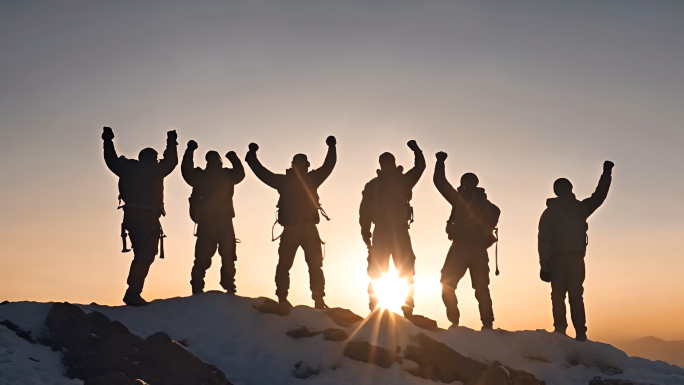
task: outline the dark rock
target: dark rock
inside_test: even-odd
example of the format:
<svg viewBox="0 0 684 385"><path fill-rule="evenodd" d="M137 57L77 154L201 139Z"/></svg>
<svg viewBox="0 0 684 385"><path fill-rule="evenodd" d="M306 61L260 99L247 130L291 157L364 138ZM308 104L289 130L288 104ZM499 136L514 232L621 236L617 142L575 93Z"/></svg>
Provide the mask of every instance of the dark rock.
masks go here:
<svg viewBox="0 0 684 385"><path fill-rule="evenodd" d="M297 339L306 338L316 336L322 333L323 332L318 331L314 331L307 328L308 327L301 326L296 328L295 328L286 332L286 335L292 338Z"/></svg>
<svg viewBox="0 0 684 385"><path fill-rule="evenodd" d="M478 380L476 385L535 385L544 384L544 382L536 379L532 374L522 371L518 371L504 366L496 361L490 364Z"/></svg>
<svg viewBox="0 0 684 385"><path fill-rule="evenodd" d="M341 308L330 308L323 311L327 315L338 325L344 327L349 327L363 320L363 317L356 314L347 309Z"/></svg>
<svg viewBox="0 0 684 385"><path fill-rule="evenodd" d="M330 328L323 331L323 338L324 340L333 341L337 342L345 340L349 338L349 336L344 330L335 328Z"/></svg>
<svg viewBox="0 0 684 385"><path fill-rule="evenodd" d="M294 365L294 368L291 373L293 377L300 379L305 379L314 375L319 375L321 371L320 369L314 369L307 365L304 365L301 361Z"/></svg>
<svg viewBox="0 0 684 385"><path fill-rule="evenodd" d="M637 382L629 380L617 379L603 379L599 376L595 376L589 383L589 385L656 385L649 383Z"/></svg>
<svg viewBox="0 0 684 385"><path fill-rule="evenodd" d="M256 310L262 313L274 314L281 316L286 316L290 314L291 310L290 306L280 304L280 303L273 300L269 298L261 297L262 301L261 304L253 306Z"/></svg>
<svg viewBox="0 0 684 385"><path fill-rule="evenodd" d="M163 332L159 332L147 337L146 341L152 345L152 346L165 347L174 343L174 342L169 335Z"/></svg>
<svg viewBox="0 0 684 385"><path fill-rule="evenodd" d="M423 329L435 332L439 330L438 326L436 321L421 315L411 315L404 318L408 319L411 322L416 326Z"/></svg>
<svg viewBox="0 0 684 385"><path fill-rule="evenodd" d="M318 331L309 329L303 326L299 326L285 333L290 337L296 339L307 338L316 336L322 334L324 340L339 342L340 341L346 340L349 336L344 330L335 328L330 328L323 331Z"/></svg>
<svg viewBox="0 0 684 385"><path fill-rule="evenodd" d="M344 355L352 359L368 363L372 363L384 368L389 368L396 362L401 362L401 358L397 355L379 346L372 345L366 341L349 341L344 349Z"/></svg>
<svg viewBox="0 0 684 385"><path fill-rule="evenodd" d="M607 362L602 361L599 357L591 356L583 356L576 353L565 357L570 366L574 366L583 365L587 367L600 369L599 370L603 373L607 375L614 375L623 373L622 369L614 365Z"/></svg>
<svg viewBox="0 0 684 385"><path fill-rule="evenodd" d="M468 383L472 381L477 380L486 369L486 365L469 358L455 351L444 344L428 337L422 333L411 337L411 341L419 345L410 345L406 347L403 358L416 362L419 367L408 370L410 374L433 381L439 381L447 383L457 381Z"/></svg>
<svg viewBox="0 0 684 385"><path fill-rule="evenodd" d="M1 305L5 305L11 303L7 300L6 300L1 303L0 304Z"/></svg>
<svg viewBox="0 0 684 385"><path fill-rule="evenodd" d="M84 385L133 385L132 383L126 375L120 372L116 371L112 371L105 375L92 378L88 379L84 381Z"/></svg>
<svg viewBox="0 0 684 385"><path fill-rule="evenodd" d="M223 373L214 366L203 362L179 344L175 343L166 333L156 333L145 339L131 333L122 323L110 320L103 314L96 312L85 314L79 307L66 303L53 305L45 321L49 329L46 339L51 345L65 348L64 360L67 367L67 376L88 381L114 381L121 378L116 372L123 374L128 379L139 379L152 385L176 385L189 384L226 385L230 384ZM111 382L104 382L103 385L109 385ZM119 385L117 381L111 385Z"/></svg>
<svg viewBox="0 0 684 385"><path fill-rule="evenodd" d="M537 379L532 374L522 371L518 371L504 366L497 362L489 366L467 357L457 352L446 345L423 334L410 337L411 341L418 345L410 345L406 347L403 357L417 363L418 367L407 370L410 374L436 382L440 381L445 383L460 381L465 384L488 385L540 385L545 383Z"/></svg>
<svg viewBox="0 0 684 385"><path fill-rule="evenodd" d="M498 362L495 362L487 368L477 381L476 385L508 385L510 380L509 375L506 369Z"/></svg>
<svg viewBox="0 0 684 385"><path fill-rule="evenodd" d="M2 320L4 321L0 321L0 325L2 325L6 327L10 330L14 332L17 336L31 343L37 343L31 335L31 333L22 329L17 325L8 320Z"/></svg>

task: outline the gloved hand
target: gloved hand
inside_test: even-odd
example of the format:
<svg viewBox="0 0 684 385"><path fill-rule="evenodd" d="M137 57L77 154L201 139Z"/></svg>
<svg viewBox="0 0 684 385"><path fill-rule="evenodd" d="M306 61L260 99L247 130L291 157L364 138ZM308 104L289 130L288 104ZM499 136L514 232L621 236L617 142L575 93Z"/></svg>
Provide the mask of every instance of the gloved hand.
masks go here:
<svg viewBox="0 0 684 385"><path fill-rule="evenodd" d="M331 135L332 136L328 136L326 140L326 144L329 146L335 146L337 142L335 137Z"/></svg>
<svg viewBox="0 0 684 385"><path fill-rule="evenodd" d="M410 149L415 152L420 151L421 151L417 144L415 140L410 140L407 144Z"/></svg>
<svg viewBox="0 0 684 385"><path fill-rule="evenodd" d="M167 141L177 144L177 134L175 130L172 130L167 132Z"/></svg>
<svg viewBox="0 0 684 385"><path fill-rule="evenodd" d="M196 150L198 147L198 145L196 141L192 140L190 140L187 145L188 148L192 150Z"/></svg>
<svg viewBox="0 0 684 385"><path fill-rule="evenodd" d="M249 162L250 159L256 159L256 153L259 148L259 146L255 143L250 143L248 147L249 149L245 157L245 161Z"/></svg>
<svg viewBox="0 0 684 385"><path fill-rule="evenodd" d="M540 271L540 279L545 282L551 282L551 275L549 271L541 270Z"/></svg>
<svg viewBox="0 0 684 385"><path fill-rule="evenodd" d="M362 238L367 247L370 248L371 246L371 239L372 235L370 231L371 230L362 230L361 232Z"/></svg>
<svg viewBox="0 0 684 385"><path fill-rule="evenodd" d="M226 158L230 160L232 162L236 160L238 160L238 158L237 154L233 151L229 151L226 155Z"/></svg>
<svg viewBox="0 0 684 385"><path fill-rule="evenodd" d="M437 161L444 162L448 156L446 152L441 151L437 153L436 152L436 157Z"/></svg>
<svg viewBox="0 0 684 385"><path fill-rule="evenodd" d="M115 137L114 136L112 129L109 127L103 127L102 139L105 140L111 140Z"/></svg>
<svg viewBox="0 0 684 385"><path fill-rule="evenodd" d="M612 168L614 167L614 163L610 161L605 161L603 165L603 170L608 173L612 172Z"/></svg>

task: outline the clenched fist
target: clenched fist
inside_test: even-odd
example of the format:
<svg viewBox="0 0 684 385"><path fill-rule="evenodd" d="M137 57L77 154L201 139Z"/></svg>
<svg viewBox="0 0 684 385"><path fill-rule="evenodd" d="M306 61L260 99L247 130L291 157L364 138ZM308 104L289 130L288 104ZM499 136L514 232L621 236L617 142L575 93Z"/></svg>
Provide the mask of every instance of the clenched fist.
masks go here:
<svg viewBox="0 0 684 385"><path fill-rule="evenodd" d="M102 139L105 140L111 140L115 137L114 136L112 129L109 127L103 127Z"/></svg>
<svg viewBox="0 0 684 385"><path fill-rule="evenodd" d="M420 149L417 144L415 140L410 140L407 144L407 145L411 150L415 152L420 151Z"/></svg>

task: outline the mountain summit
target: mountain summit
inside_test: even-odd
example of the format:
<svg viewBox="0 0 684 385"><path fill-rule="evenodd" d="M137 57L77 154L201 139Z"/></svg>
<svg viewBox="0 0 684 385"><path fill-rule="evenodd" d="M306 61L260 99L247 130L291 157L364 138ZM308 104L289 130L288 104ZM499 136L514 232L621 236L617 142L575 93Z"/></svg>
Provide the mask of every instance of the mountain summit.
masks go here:
<svg viewBox="0 0 684 385"><path fill-rule="evenodd" d="M433 384L437 383L474 384L684 384L684 368L631 356L609 345L590 341L582 343L561 335L544 331L473 330L463 327L439 330L427 319L407 319L391 312L378 310L364 319L345 309L314 309L301 305L284 311L273 301L263 298L247 298L216 292L209 292L197 296L157 300L142 308L24 302L7 303L0 306L0 384L111 384L113 376L123 376L119 381L139 379L150 384L190 383L245 384Z"/></svg>

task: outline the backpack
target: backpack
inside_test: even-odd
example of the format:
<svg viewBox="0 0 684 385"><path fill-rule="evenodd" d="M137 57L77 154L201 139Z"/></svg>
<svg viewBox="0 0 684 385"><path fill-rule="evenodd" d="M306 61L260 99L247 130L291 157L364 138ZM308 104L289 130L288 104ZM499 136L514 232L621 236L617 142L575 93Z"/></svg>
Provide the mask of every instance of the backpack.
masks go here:
<svg viewBox="0 0 684 385"><path fill-rule="evenodd" d="M475 205L471 206L465 203L457 207L453 207L445 229L449 239L461 243L479 245L489 249L497 240L497 236L495 235L500 214L500 210L497 206L485 199Z"/></svg>

